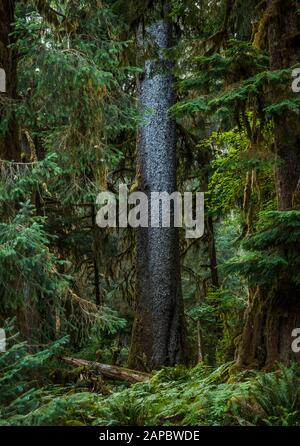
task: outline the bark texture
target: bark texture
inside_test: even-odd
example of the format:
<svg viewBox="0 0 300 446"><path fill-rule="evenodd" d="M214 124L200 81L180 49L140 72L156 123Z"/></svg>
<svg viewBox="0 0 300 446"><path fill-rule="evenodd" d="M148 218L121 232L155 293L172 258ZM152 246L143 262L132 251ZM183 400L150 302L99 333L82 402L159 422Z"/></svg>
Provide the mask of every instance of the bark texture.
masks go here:
<svg viewBox="0 0 300 446"><path fill-rule="evenodd" d="M245 326L238 345L238 353L237 364L241 367L264 367L271 370L278 362L288 363L292 359L300 362L299 354L293 353L291 346L292 340L291 333L294 328L300 327L300 287L292 282L291 271L283 277L279 277L272 287L258 287L254 290L250 290L249 304L245 317ZM300 126L299 115L292 111L278 115L274 119L275 141L276 155L280 163L276 169L276 185L279 211L286 211L299 208L300 164ZM300 62L300 19L295 1L269 0L266 4L264 20L267 25L266 35L268 48L270 56L270 69L275 70L291 67ZM272 92L275 100L279 101L287 96L286 86L282 85ZM299 250L300 246L294 246L294 250Z"/></svg>
<svg viewBox="0 0 300 446"><path fill-rule="evenodd" d="M276 180L279 210L287 210L295 207L298 193L297 186L299 187L300 173L300 127L299 114L291 110L274 117L275 129L275 147L276 153L281 163L277 169L277 178ZM277 70L290 67L300 63L300 18L296 2L292 0L285 0L284 2L277 0L269 0L270 22L268 29L268 44L270 56L270 64L271 70ZM285 87L282 87L282 91L274 91L277 100L286 95Z"/></svg>
<svg viewBox="0 0 300 446"><path fill-rule="evenodd" d="M75 358L69 357L63 357L62 360L68 364L76 366L80 366L89 367L101 373L105 377L109 378L128 382L133 383L142 382L146 380L151 378L151 374L144 373L129 369L107 364L103 364L96 362Z"/></svg>
<svg viewBox="0 0 300 446"><path fill-rule="evenodd" d="M15 0L0 0L0 68L4 69L6 73L6 94L3 94L3 99L0 103L0 121L5 113L10 101L17 99L17 59L15 51L9 46L14 43L14 39L11 35L13 30L12 25L14 21ZM11 113L7 130L4 135L0 135L0 159L19 161L20 159L20 138L18 126L15 119L14 113Z"/></svg>
<svg viewBox="0 0 300 446"><path fill-rule="evenodd" d="M137 290L134 326L130 358L130 367L149 370L156 369L162 366L173 366L179 363L183 363L187 361L186 353L185 328L181 287L179 245L178 232L176 228L149 228L139 228L137 244ZM173 193L176 189L176 156L175 123L169 115L169 110L174 101L171 65L166 59L163 50L171 46L172 42L172 24L165 19L157 22L147 29L143 39L150 35L159 51L159 57L155 60L146 61L144 75L140 82L139 89L140 101L144 111L145 121L140 131L138 147L139 153L139 162L140 190L145 192L150 200L151 191ZM149 211L149 220L151 216Z"/></svg>

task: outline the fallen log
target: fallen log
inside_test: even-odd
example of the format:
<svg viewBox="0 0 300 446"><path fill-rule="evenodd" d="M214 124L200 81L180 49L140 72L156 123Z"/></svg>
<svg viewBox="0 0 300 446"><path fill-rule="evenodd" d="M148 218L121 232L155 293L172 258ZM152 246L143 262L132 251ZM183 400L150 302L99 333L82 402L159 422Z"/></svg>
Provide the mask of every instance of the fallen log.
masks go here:
<svg viewBox="0 0 300 446"><path fill-rule="evenodd" d="M142 382L150 378L151 374L146 373L133 370L112 365L103 364L96 362L75 358L68 357L62 357L61 359L68 364L78 366L78 367L83 366L93 368L101 373L105 377L112 379L120 380L129 382L133 383Z"/></svg>

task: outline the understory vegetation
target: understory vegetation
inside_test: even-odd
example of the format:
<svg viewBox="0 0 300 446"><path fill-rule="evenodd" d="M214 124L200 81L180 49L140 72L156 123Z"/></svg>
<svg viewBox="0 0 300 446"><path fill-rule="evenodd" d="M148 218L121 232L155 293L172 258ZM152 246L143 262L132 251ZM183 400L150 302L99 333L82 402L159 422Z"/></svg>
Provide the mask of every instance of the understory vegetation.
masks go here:
<svg viewBox="0 0 300 446"><path fill-rule="evenodd" d="M148 381L131 385L113 381L104 381L100 374L95 373L93 366L68 369L56 358L63 349L67 339L56 342L46 350L30 355L26 344L18 342L15 336L11 336L12 345L0 359L1 382L0 410L1 420L0 425L39 426L47 425L76 426L96 425L101 426L168 426L172 425L249 426L287 426L300 424L300 373L297 365L282 366L275 372L246 371L237 373L233 371L234 362L229 362L215 368L206 365L202 363L193 368L187 368L183 366L167 367L154 374Z"/></svg>

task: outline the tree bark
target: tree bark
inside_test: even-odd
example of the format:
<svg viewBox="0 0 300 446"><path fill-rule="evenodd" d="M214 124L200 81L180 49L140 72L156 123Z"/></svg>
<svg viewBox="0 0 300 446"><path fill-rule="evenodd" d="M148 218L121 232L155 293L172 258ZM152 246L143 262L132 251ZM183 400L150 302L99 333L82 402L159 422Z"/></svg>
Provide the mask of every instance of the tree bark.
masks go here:
<svg viewBox="0 0 300 446"><path fill-rule="evenodd" d="M173 366L187 361L187 354L183 305L181 286L179 244L178 231L174 226L169 228L139 228L137 240L137 273L135 318L130 356L130 366L136 369L156 370L162 366ZM151 192L166 192L170 194L176 190L176 154L175 123L169 115L169 110L174 101L173 86L173 81L171 72L172 66L166 59L163 50L172 45L172 25L168 20L164 19L157 22L147 29L147 33L151 36L159 50L159 59L146 61L144 75L140 82L139 89L140 101L145 114L145 122L140 131L138 144L139 162L140 190L147 194L149 201ZM149 222L151 216L149 211Z"/></svg>
<svg viewBox="0 0 300 446"><path fill-rule="evenodd" d="M291 348L292 338L292 330L300 326L300 287L292 282L291 271L283 277L278 278L272 287L260 286L250 292L249 302L245 317L245 326L238 345L237 365L241 367L255 367L271 369L279 362L287 363L292 359L300 362L299 354L293 353ZM299 115L291 110L287 113L283 113L274 117L275 149L279 164L276 170L276 185L279 211L288 211L299 207L299 200L298 193L300 177L300 128ZM268 21L267 40L270 57L270 70L276 70L291 67L300 62L300 40L299 36L300 22L296 2L287 0L283 2L278 0L268 0L265 13ZM286 85L282 85L272 92L272 96L277 100L284 99L288 94ZM299 250L299 246L294 245L293 249Z"/></svg>
<svg viewBox="0 0 300 446"><path fill-rule="evenodd" d="M142 382L146 380L151 378L151 374L140 372L133 370L112 365L103 364L96 362L75 358L69 357L63 357L62 360L68 364L73 365L78 367L81 366L90 367L100 372L103 376L108 378L113 379L124 381L132 383Z"/></svg>
<svg viewBox="0 0 300 446"><path fill-rule="evenodd" d="M100 274L98 262L97 251L96 247L97 241L97 236L96 215L96 209L94 203L91 207L92 216L93 244L92 249L93 261L94 273L95 295L95 302L97 306L100 306L104 304L101 294L100 285Z"/></svg>
<svg viewBox="0 0 300 446"><path fill-rule="evenodd" d="M15 100L17 97L17 58L15 50L9 47L16 41L11 35L13 29L15 2L14 0L0 0L0 68L4 68L6 75L6 93L3 95L9 100ZM20 145L20 140L19 129L13 112L11 112L7 130L4 135L0 135L0 158L11 161L19 161L21 156ZM4 115L5 109L4 111L0 105L0 121Z"/></svg>
<svg viewBox="0 0 300 446"><path fill-rule="evenodd" d="M288 210L294 208L294 198L300 178L300 127L299 114L295 111L289 110L288 113L283 113L274 117L275 143L276 155L281 163L277 169L277 176L276 180L279 210ZM300 63L300 18L297 9L296 1L291 0L285 1L273 0L269 0L269 9L273 14L268 30L268 44L270 56L270 66L271 70L277 70L291 67ZM286 86L274 91L274 96L278 99L286 95Z"/></svg>

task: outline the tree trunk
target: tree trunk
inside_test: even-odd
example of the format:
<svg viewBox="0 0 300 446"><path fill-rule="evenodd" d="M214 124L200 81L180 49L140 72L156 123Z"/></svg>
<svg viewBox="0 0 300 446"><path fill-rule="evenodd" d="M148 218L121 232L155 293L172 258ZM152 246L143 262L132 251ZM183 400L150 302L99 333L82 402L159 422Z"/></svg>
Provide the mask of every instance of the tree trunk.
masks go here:
<svg viewBox="0 0 300 446"><path fill-rule="evenodd" d="M288 274L284 278L280 278L273 284L272 288L259 286L256 290L251 290L248 308L245 317L245 326L239 342L237 364L242 367L248 366L271 368L278 362L288 363L292 359L300 361L299 354L293 353L291 348L292 338L292 330L300 326L300 287L295 285ZM280 163L276 169L276 185L279 211L287 211L299 207L298 191L300 183L300 129L299 116L296 112L291 111L279 115L274 118L275 139L275 148L277 157ZM297 6L295 1L268 0L265 13L268 17L268 46L270 57L270 69L275 70L291 67L300 62L300 48L299 39L300 17L297 13ZM286 86L284 85L271 93L278 100L287 96ZM300 247L294 246L295 251Z"/></svg>
<svg viewBox="0 0 300 446"><path fill-rule="evenodd" d="M6 76L6 92L1 94L0 111L0 125L3 117L8 118L8 122L5 130L0 129L0 160L12 161L17 162L21 161L21 136L19 126L13 109L14 103L18 98L17 91L17 52L10 46L16 43L16 38L12 36L15 17L16 0L0 0L0 68L4 69ZM33 301L32 297L28 295L24 303L24 307L18 308L6 316L16 315L17 321L17 326L20 332L30 343L38 342L44 342L43 332L41 330L41 315L44 311L48 320L52 322L48 312L44 307L39 308L39 304L44 302L37 303ZM5 289L2 294L5 296Z"/></svg>
<svg viewBox="0 0 300 446"><path fill-rule="evenodd" d="M300 178L300 129L299 114L295 111L290 110L286 113L282 113L274 118L275 129L275 147L278 158L281 163L277 169L277 176L276 180L279 210L287 210L293 208L295 195ZM300 63L300 38L299 34L300 26L300 17L298 13L298 8L295 1L291 0L287 0L283 2L278 0L269 0L269 7L273 12L273 18L269 25L268 34L268 42L270 57L270 62L271 70L277 70L290 67ZM280 94L284 97L286 94L286 88L284 85L281 91L274 91L275 96L280 99Z"/></svg>
<svg viewBox="0 0 300 446"><path fill-rule="evenodd" d="M97 231L98 229L96 225L96 209L94 203L91 207L92 217L93 242L92 251L93 261L94 273L95 295L95 302L97 306L100 306L104 304L101 294L100 285L100 274L98 262L97 249Z"/></svg>
<svg viewBox="0 0 300 446"><path fill-rule="evenodd" d="M187 361L187 353L185 335L185 327L181 286L179 244L178 232L176 228L139 228L137 240L137 288L135 316L130 357L130 367L149 370L156 369L162 366L173 366ZM144 75L140 82L139 89L140 101L145 113L145 123L141 129L138 143L140 179L140 190L147 194L149 201L151 192L166 192L171 193L176 191L176 154L175 123L169 115L169 110L173 103L173 81L171 72L172 66L166 59L162 50L171 46L172 42L172 24L166 20L160 20L147 29L147 33L151 36L159 50L159 60L146 61Z"/></svg>
<svg viewBox="0 0 300 446"><path fill-rule="evenodd" d="M62 360L68 364L78 366L90 367L101 373L105 377L109 378L128 382L133 383L142 382L146 380L151 378L151 374L144 373L129 369L107 364L103 364L96 362L75 358L68 357L63 357Z"/></svg>
<svg viewBox="0 0 300 446"><path fill-rule="evenodd" d="M6 93L4 96L9 100L13 100L17 98L17 59L15 50L11 49L9 46L15 42L14 38L10 35L13 32L12 25L14 21L15 0L0 0L0 68L4 68L6 75ZM20 161L20 144L19 129L13 112L12 112L9 120L8 127L4 135L0 133L0 158L12 161ZM0 122L6 111L1 108L7 105L0 105Z"/></svg>
<svg viewBox="0 0 300 446"><path fill-rule="evenodd" d="M211 277L211 284L213 288L218 288L219 286L219 281L218 268L217 259L216 244L214 227L213 218L209 215L207 220L208 240L208 249L210 265Z"/></svg>

